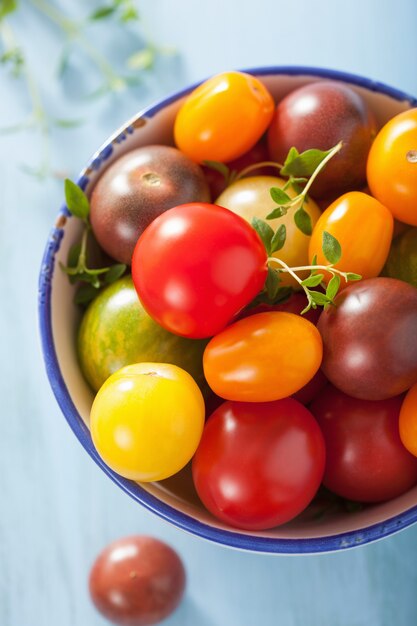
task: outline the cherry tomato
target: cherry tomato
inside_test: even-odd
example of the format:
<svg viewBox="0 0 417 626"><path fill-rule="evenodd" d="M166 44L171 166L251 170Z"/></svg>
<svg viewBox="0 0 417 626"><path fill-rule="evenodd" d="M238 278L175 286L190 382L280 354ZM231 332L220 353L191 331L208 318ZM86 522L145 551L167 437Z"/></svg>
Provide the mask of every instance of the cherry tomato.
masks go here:
<svg viewBox="0 0 417 626"><path fill-rule="evenodd" d="M304 405L309 405L314 398L316 398L328 382L328 380L320 368L310 381L303 387L298 391L293 394L292 397L300 402Z"/></svg>
<svg viewBox="0 0 417 626"><path fill-rule="evenodd" d="M100 389L92 405L90 420L93 443L103 460L116 472L129 479L144 482L161 480L179 471L192 457L198 445L203 430L205 409L202 394L192 377L184 370L174 365L157 363L141 363L124 367L109 377Z"/></svg>
<svg viewBox="0 0 417 626"><path fill-rule="evenodd" d="M391 211L395 218L405 223L417 226L417 107L403 112L393 118L380 130L373 143L368 157L367 168L367 174L368 184L373 195Z"/></svg>
<svg viewBox="0 0 417 626"><path fill-rule="evenodd" d="M272 187L282 188L286 183L284 179L272 176L252 176L238 180L228 187L217 199L216 203L229 209L244 218L250 223L253 217L263 219L276 207L276 203L271 199L270 191ZM294 215L295 209L291 209L285 216L268 221L274 232L281 224L286 226L286 238L284 246L272 256L278 257L289 266L308 265L308 250L310 238L299 230L294 221ZM305 210L310 216L313 227L320 216L320 211L314 200L310 199L305 205ZM291 286L299 288L299 284L288 274L282 273L281 278L281 286ZM290 197L295 197L296 193L291 186L286 191ZM300 274L301 278L307 277L308 273Z"/></svg>
<svg viewBox="0 0 417 626"><path fill-rule="evenodd" d="M402 445L398 430L398 422L403 396L398 396L382 401L372 401L353 399L330 385L313 401L309 408L318 421L326 443L326 466L323 482L326 487L335 493L348 499L364 502L380 502L399 496L413 486L417 481L417 460Z"/></svg>
<svg viewBox="0 0 417 626"><path fill-rule="evenodd" d="M176 144L181 151L193 160L200 163L205 160L228 162L241 156L256 144L267 128L272 118L274 110L273 98L262 82L253 76L239 72L227 72L212 77L194 90L187 98L177 114L174 127L174 135Z"/></svg>
<svg viewBox="0 0 417 626"><path fill-rule="evenodd" d="M109 545L97 558L92 567L89 580L90 595L94 604L103 616L117 624L128 626L145 626L158 623L172 613L181 601L184 592L186 577L183 565L178 555L170 546L155 538L146 536L133 536L117 540Z"/></svg>
<svg viewBox="0 0 417 626"><path fill-rule="evenodd" d="M294 146L301 152L310 149L328 150L342 140L344 145L341 150L327 165L314 182L311 191L313 197L323 197L357 188L362 185L365 179L366 161L369 149L376 132L376 126L374 117L365 100L347 85L334 81L318 81L300 87L292 91L279 102L268 132L268 140L271 157L279 162L283 163L290 148Z"/></svg>
<svg viewBox="0 0 417 626"><path fill-rule="evenodd" d="M332 203L322 214L314 228L310 241L309 248L310 263L316 254L319 266L328 263L322 249L323 234L325 230L335 237L341 245L342 255L340 261L334 266L342 271L357 273L364 278L371 278L379 275L388 256L393 234L393 220L390 211L379 202L370 196L361 192L350 192L343 195Z"/></svg>
<svg viewBox="0 0 417 626"><path fill-rule="evenodd" d="M417 383L415 383L408 392L401 407L399 422L400 437L403 444L412 455L417 456Z"/></svg>
<svg viewBox="0 0 417 626"><path fill-rule="evenodd" d="M204 504L213 515L225 522L239 528L251 530L268 529L288 521L305 509L315 495L323 475L325 456L323 437L317 424L310 412L298 402L290 398L261 404L226 402L217 409L207 421L201 442L192 463L193 477L197 491Z"/></svg>
<svg viewBox="0 0 417 626"><path fill-rule="evenodd" d="M209 337L221 331L234 316L256 296L263 287L267 274L266 251L256 231L244 220L225 208L203 203L192 203L171 209L154 220L138 240L132 260L132 277L141 302L151 317L162 326L175 334L195 338Z"/></svg>
<svg viewBox="0 0 417 626"><path fill-rule="evenodd" d="M379 277L351 284L335 298L335 306L327 307L321 315L317 326L322 336L324 350L322 368L328 379L338 388L351 396L368 400L382 400L402 393L410 388L417 380L417 289L403 281L382 277Z"/></svg>
<svg viewBox="0 0 417 626"><path fill-rule="evenodd" d="M229 400L252 402L267 402L287 397L302 388L314 375L320 366L322 357L322 343L320 334L312 323L298 315L282 312L266 312L251 316L234 323L228 327L209 342L204 352L203 361L204 372L208 383L216 394Z"/></svg>

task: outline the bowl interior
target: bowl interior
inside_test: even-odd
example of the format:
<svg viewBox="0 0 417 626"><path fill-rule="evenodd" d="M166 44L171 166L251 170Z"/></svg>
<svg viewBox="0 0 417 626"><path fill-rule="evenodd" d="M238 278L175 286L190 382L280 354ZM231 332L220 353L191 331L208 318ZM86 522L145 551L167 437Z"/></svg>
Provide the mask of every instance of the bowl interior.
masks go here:
<svg viewBox="0 0 417 626"><path fill-rule="evenodd" d="M298 551L296 548L285 548L291 544L305 547L299 551L313 551L327 545L326 539L339 537L339 544L331 543L332 547L343 547L368 540L362 532L368 528L377 525L375 538L391 532L402 525L400 516L417 505L417 487L398 498L383 504L371 506L349 513L331 505L326 512L319 514L313 506L294 521L276 529L260 532L235 531L213 518L200 503L194 490L189 467L170 479L157 483L139 485L116 476L98 458L91 443L88 430L89 414L94 395L84 379L78 366L75 340L81 312L73 303L74 289L58 266L60 261L65 264L69 248L79 240L81 229L79 221L61 214L49 241L41 278L41 327L48 373L57 398L70 424L86 449L112 478L133 497L169 520L195 533L231 545L266 551ZM139 146L149 144L173 144L172 132L173 120L185 94L180 94L137 116L112 136L94 156L90 164L83 173L81 183L89 193L100 175L119 156ZM346 82L366 99L374 112L380 126L391 117L416 103L403 95L370 82L345 75L333 74L329 76ZM289 71L272 69L255 72L267 86L277 101L294 88L322 78L318 71ZM344 541L341 534L349 538Z"/></svg>

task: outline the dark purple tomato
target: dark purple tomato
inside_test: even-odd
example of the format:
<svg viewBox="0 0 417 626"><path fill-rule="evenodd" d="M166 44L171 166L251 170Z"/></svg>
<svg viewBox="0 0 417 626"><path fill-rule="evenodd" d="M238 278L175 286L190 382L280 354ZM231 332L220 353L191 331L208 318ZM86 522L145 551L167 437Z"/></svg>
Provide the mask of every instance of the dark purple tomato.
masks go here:
<svg viewBox="0 0 417 626"><path fill-rule="evenodd" d="M382 400L402 393L411 387L417 380L417 289L407 283L391 278L377 277L352 284L339 293L335 300L336 306L325 309L321 315L317 326L322 336L324 349L322 367L327 378L339 389L351 396L367 400Z"/></svg>
<svg viewBox="0 0 417 626"><path fill-rule="evenodd" d="M319 175L312 188L312 197L323 197L338 192L339 196L346 191L362 188L366 180L366 165L368 153L377 129L374 117L364 100L357 93L347 86L333 81L322 81L306 85L293 91L278 104L268 132L269 151L273 159L283 163L290 148L294 146L301 152L313 148L328 150L342 140L343 148L327 165Z"/></svg>
<svg viewBox="0 0 417 626"><path fill-rule="evenodd" d="M398 396L380 401L371 401L356 399L348 396L329 384L309 407L319 424L325 440L326 448L326 463L323 484L333 492L348 499L363 502L378 502L385 501L400 495L412 487L417 481L417 458L408 452L401 442L399 432L399 417L403 396Z"/></svg>
<svg viewBox="0 0 417 626"><path fill-rule="evenodd" d="M98 242L109 255L120 262L130 264L134 247L139 236L156 217L168 209L181 204L197 201L205 202L210 200L209 189L201 168L174 147L154 145L136 149L121 157L108 168L98 181L92 192L90 217L93 231Z"/></svg>
<svg viewBox="0 0 417 626"><path fill-rule="evenodd" d="M90 595L96 608L109 620L124 626L145 626L158 623L172 613L181 601L185 587L186 576L182 562L176 552L164 542L148 536L132 536L113 542L98 556L91 570L89 582Z"/></svg>

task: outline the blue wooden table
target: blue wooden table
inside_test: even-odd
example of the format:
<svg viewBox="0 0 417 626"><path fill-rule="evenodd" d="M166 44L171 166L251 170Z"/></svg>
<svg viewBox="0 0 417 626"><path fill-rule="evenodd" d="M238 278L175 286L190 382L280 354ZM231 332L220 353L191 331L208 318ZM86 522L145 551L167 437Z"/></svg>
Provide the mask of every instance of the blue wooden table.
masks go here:
<svg viewBox="0 0 417 626"><path fill-rule="evenodd" d="M0 493L2 497L0 524L0 626L97 626L106 624L90 604L87 588L88 569L99 550L111 540L127 534L149 533L170 542L183 556L189 578L184 604L166 622L167 626L411 626L417 623L417 527L375 544L343 553L308 557L274 557L241 553L212 545L167 525L125 496L93 463L71 433L53 397L42 365L36 317L37 277L45 241L62 197L62 181L50 177L40 181L22 171L21 164L39 164L41 143L37 131L0 135L0 332L1 360ZM417 95L417 6L413 0L369 0L298 2L219 0L201 3L194 0L145 0L140 4L144 22L155 41L177 47L179 57L160 60L156 72L127 92L92 101L84 98L95 70L83 61L82 55L74 55L66 78L60 84L53 73L62 41L57 30L24 1L24 9L10 21L41 84L42 98L56 118L85 119L84 125L69 130L54 126L48 139L53 171L74 175L111 131L142 107L185 84L224 69L275 64L318 65L362 73ZM1 70L0 126L19 123L31 108L24 81L13 79ZM127 40L119 30L97 24L89 34L115 60L135 41L134 33ZM60 6L77 15L92 9L93 2L62 0Z"/></svg>

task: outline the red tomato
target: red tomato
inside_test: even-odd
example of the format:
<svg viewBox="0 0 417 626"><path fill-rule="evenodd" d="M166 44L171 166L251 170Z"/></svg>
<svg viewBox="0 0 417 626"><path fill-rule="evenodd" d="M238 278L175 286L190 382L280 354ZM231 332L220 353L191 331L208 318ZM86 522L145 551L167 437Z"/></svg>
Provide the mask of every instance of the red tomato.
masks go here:
<svg viewBox="0 0 417 626"><path fill-rule="evenodd" d="M300 402L304 405L309 405L312 401L322 390L327 384L328 380L320 368L311 380L303 387L298 391L293 394L292 397Z"/></svg>
<svg viewBox="0 0 417 626"><path fill-rule="evenodd" d="M226 402L215 411L206 423L202 439L193 460L192 468L195 487L203 503L214 516L235 527L251 530L259 530L271 528L289 521L306 508L316 493L322 478L325 461L325 449L322 435L315 420L309 411L298 402L290 398L264 404Z"/></svg>
<svg viewBox="0 0 417 626"><path fill-rule="evenodd" d="M245 306L257 295L264 285L267 273L267 257L265 249L255 230L242 218L222 207L204 203L191 203L176 207L163 213L151 223L138 240L132 259L132 276L137 292L144 307L154 320L169 331L186 337L199 338L212 336L221 331L239 310Z"/></svg>
<svg viewBox="0 0 417 626"><path fill-rule="evenodd" d="M417 481L417 459L408 452L401 442L399 434L399 417L403 396L398 396L385 400L373 401L354 399L329 384L310 406L310 410L315 416L322 430L326 444L326 466L323 483L328 489L345 498L365 502L380 502L399 496L413 486Z"/></svg>

